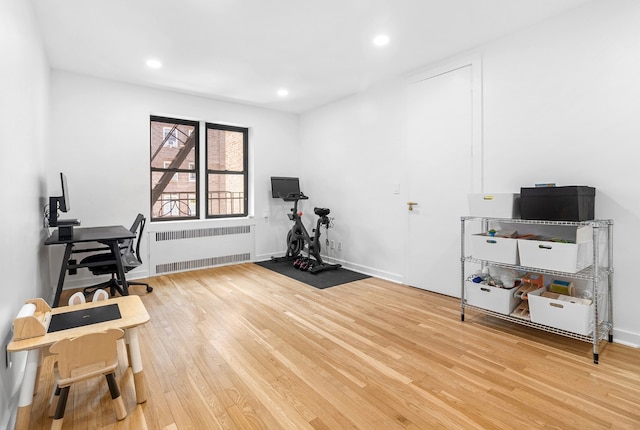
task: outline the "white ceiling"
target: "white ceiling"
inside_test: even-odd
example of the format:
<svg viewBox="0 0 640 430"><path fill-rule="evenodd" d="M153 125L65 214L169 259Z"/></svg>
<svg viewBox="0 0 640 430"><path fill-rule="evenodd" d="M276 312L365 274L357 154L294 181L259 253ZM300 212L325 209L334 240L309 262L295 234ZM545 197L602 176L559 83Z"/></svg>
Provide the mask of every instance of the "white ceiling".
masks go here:
<svg viewBox="0 0 640 430"><path fill-rule="evenodd" d="M307 0L32 0L38 19L51 67L109 79L299 113L358 92L378 82L407 74L425 66L549 18L590 0L324 0L317 3ZM390 44L382 48L372 45L372 38L379 33L389 34ZM148 58L160 59L164 67L154 70L145 66ZM283 98L275 94L280 87L288 89L289 95Z"/></svg>

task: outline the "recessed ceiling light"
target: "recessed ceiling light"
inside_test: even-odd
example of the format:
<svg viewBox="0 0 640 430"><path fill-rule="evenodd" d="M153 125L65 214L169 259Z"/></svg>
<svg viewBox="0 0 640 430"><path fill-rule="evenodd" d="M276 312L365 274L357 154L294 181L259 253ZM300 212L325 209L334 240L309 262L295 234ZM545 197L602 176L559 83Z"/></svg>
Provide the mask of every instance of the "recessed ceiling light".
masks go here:
<svg viewBox="0 0 640 430"><path fill-rule="evenodd" d="M373 44L377 46L384 46L388 44L390 40L388 36L384 34L376 36L373 40Z"/></svg>
<svg viewBox="0 0 640 430"><path fill-rule="evenodd" d="M154 59L150 59L146 61L146 65L151 68L157 69L161 67L162 67L162 63L158 60Z"/></svg>
<svg viewBox="0 0 640 430"><path fill-rule="evenodd" d="M284 89L280 89L277 91L277 95L281 97L285 97L289 94L288 90Z"/></svg>

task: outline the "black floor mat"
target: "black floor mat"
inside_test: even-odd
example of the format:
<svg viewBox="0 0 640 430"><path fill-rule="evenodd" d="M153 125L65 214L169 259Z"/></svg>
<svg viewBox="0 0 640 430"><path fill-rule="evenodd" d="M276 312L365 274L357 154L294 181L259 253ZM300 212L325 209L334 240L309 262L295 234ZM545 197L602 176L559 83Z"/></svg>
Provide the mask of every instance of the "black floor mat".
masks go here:
<svg viewBox="0 0 640 430"><path fill-rule="evenodd" d="M256 264L281 274L312 286L319 289L323 289L339 285L358 280L369 278L369 275L365 275L343 268L322 271L314 274L296 269L293 265L293 261L283 261L277 262L269 259L268 261L258 262Z"/></svg>

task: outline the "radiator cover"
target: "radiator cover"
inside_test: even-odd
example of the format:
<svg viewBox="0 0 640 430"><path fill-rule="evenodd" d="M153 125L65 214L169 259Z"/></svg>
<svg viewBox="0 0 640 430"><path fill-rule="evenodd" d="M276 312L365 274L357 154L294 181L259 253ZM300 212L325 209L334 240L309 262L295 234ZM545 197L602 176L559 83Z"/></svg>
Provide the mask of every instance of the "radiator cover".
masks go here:
<svg viewBox="0 0 640 430"><path fill-rule="evenodd" d="M149 251L149 276L159 275L225 265L243 262L253 261L255 252L255 225L238 223L233 225L207 226L201 226L186 228L182 225L165 226L161 224L149 229L148 235Z"/></svg>

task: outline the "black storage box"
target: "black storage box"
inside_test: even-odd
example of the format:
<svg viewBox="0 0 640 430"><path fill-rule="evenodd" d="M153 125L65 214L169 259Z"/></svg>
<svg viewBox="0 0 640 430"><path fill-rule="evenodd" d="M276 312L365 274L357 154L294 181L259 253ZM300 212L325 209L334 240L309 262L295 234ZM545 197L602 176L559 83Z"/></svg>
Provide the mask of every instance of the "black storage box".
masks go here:
<svg viewBox="0 0 640 430"><path fill-rule="evenodd" d="M520 197L520 210L522 219L561 221L582 221L594 219L595 188L586 186L564 186L562 187L547 187L521 188Z"/></svg>

